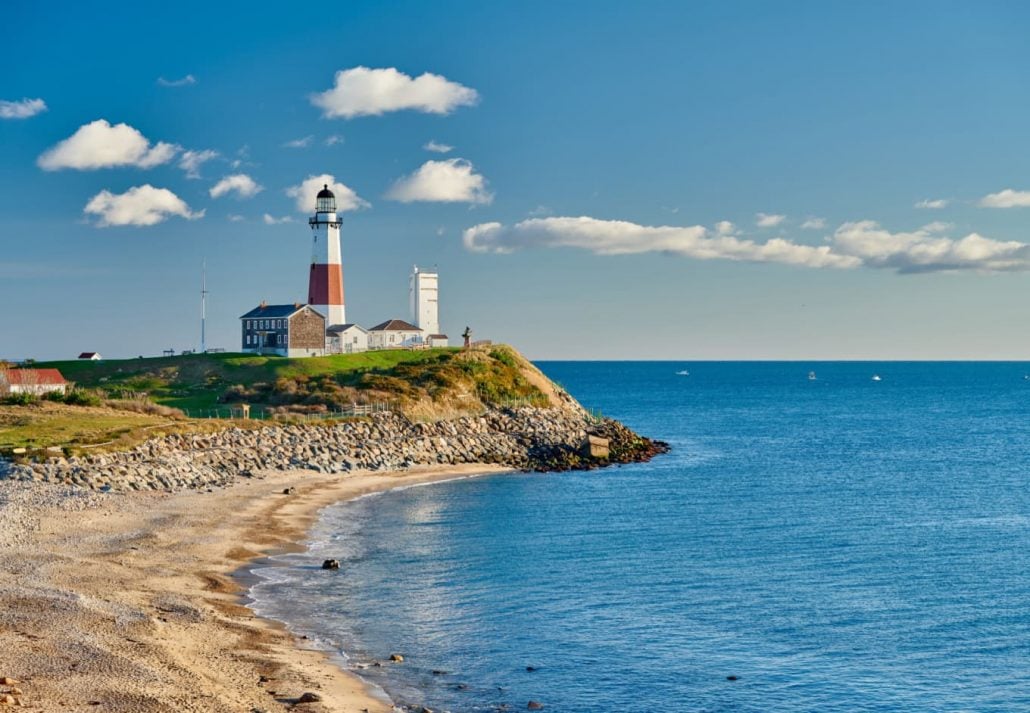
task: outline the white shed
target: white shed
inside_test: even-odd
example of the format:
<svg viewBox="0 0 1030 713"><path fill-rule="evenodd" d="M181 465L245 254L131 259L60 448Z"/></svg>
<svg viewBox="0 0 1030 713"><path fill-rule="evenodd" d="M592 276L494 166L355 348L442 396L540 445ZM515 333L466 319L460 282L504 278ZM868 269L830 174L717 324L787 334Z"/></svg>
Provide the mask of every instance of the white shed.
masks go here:
<svg viewBox="0 0 1030 713"><path fill-rule="evenodd" d="M326 333L327 345L327 353L354 353L367 351L369 347L369 331L358 325L353 323L334 325L328 328Z"/></svg>
<svg viewBox="0 0 1030 713"><path fill-rule="evenodd" d="M369 349L385 349L408 348L424 345L425 332L418 327L403 320L392 319L372 327L369 331Z"/></svg>

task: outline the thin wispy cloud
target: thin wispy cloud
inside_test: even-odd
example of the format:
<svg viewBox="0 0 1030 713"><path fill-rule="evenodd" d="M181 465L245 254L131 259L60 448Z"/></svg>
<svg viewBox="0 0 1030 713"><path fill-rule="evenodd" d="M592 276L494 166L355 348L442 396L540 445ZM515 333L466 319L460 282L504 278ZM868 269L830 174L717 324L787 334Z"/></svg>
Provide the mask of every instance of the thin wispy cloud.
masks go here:
<svg viewBox="0 0 1030 713"><path fill-rule="evenodd" d="M360 116L374 116L396 111L409 110L427 113L447 115L460 107L474 105L478 100L478 94L475 90L436 74L424 73L414 78L394 68L371 68L361 66L336 72L334 87L324 92L313 94L310 98L311 103L322 110L324 118L352 118Z"/></svg>
<svg viewBox="0 0 1030 713"><path fill-rule="evenodd" d="M955 226L937 221L910 232L890 232L874 221L847 222L838 227L824 245L810 245L781 238L761 242L742 238L728 222L718 223L714 229L698 226L645 226L626 221L604 220L584 216L528 219L509 227L497 222L476 225L463 232L465 249L475 252L507 253L530 248L575 248L601 255L660 253L701 260L723 260L781 264L812 268L852 269L861 267L892 270L902 274L964 271L997 272L1030 270L1030 244L1016 241L998 241L973 233L957 238L944 235Z"/></svg>
<svg viewBox="0 0 1030 713"><path fill-rule="evenodd" d="M16 101L0 100L0 119L23 119L30 118L43 112L47 111L48 107L43 99L39 98L31 99L26 98Z"/></svg>
<svg viewBox="0 0 1030 713"><path fill-rule="evenodd" d="M111 125L108 121L101 119L82 126L70 137L60 142L43 153L37 160L39 167L48 171L65 169L90 170L113 167L130 166L141 168L151 168L171 161L180 150L180 146L162 142L151 145L141 132L125 123Z"/></svg>
<svg viewBox="0 0 1030 713"><path fill-rule="evenodd" d="M217 198L234 192L239 199L252 197L264 189L259 185L247 174L235 174L224 177L215 184L209 191L211 198Z"/></svg>
<svg viewBox="0 0 1030 713"><path fill-rule="evenodd" d="M918 209L929 209L933 210L946 208L950 204L950 199L923 199L914 204L914 207Z"/></svg>
<svg viewBox="0 0 1030 713"><path fill-rule="evenodd" d="M235 214L229 214L226 219L232 222L243 222L247 219L243 215Z"/></svg>
<svg viewBox="0 0 1030 713"><path fill-rule="evenodd" d="M454 158L438 161L427 161L413 173L397 180L385 196L389 199L401 202L462 202L476 204L490 204L494 195L488 191L486 178L476 172L472 164L464 159Z"/></svg>
<svg viewBox="0 0 1030 713"><path fill-rule="evenodd" d="M197 179L201 178L200 170L203 164L218 157L219 153L213 150L202 150L198 151L190 150L186 150L181 156L178 164L179 168L185 171L187 178L193 179Z"/></svg>
<svg viewBox="0 0 1030 713"><path fill-rule="evenodd" d="M335 195L338 214L370 207L370 203L361 198L353 189L338 181L330 174L310 175L299 184L286 189L286 195L295 199L297 211L304 213L310 213L315 209L317 193L327 184Z"/></svg>
<svg viewBox="0 0 1030 713"><path fill-rule="evenodd" d="M979 207L996 208L1017 208L1030 207L1030 191L1007 189L1002 190L1002 191L984 196L978 203Z"/></svg>
<svg viewBox="0 0 1030 713"><path fill-rule="evenodd" d="M104 190L94 196L85 206L84 211L87 215L97 216L96 227L127 226L151 226L162 222L175 215L190 220L204 217L204 211L192 211L187 204L173 192L164 188L156 188L147 184L131 188L120 195Z"/></svg>
<svg viewBox="0 0 1030 713"><path fill-rule="evenodd" d="M758 227L765 228L776 227L782 224L786 217L785 215L775 214L757 213L755 222Z"/></svg>
<svg viewBox="0 0 1030 713"><path fill-rule="evenodd" d="M275 217L267 213L263 214L263 222L267 225L274 225L294 222L293 218L289 216Z"/></svg>
<svg viewBox="0 0 1030 713"><path fill-rule="evenodd" d="M181 78L170 80L160 76L157 80L157 84L164 87L177 87L190 86L196 84L197 80L192 74L188 74Z"/></svg>
<svg viewBox="0 0 1030 713"><path fill-rule="evenodd" d="M819 217L811 217L811 216L802 221L800 228L808 230L820 230L826 228L826 220Z"/></svg>
<svg viewBox="0 0 1030 713"><path fill-rule="evenodd" d="M344 136L337 134L327 136L324 142L326 146L334 146L339 144L343 144L345 140Z"/></svg>
<svg viewBox="0 0 1030 713"><path fill-rule="evenodd" d="M452 151L455 147L438 142L434 140L431 140L423 145L423 149L430 152L439 153L443 154Z"/></svg>
<svg viewBox="0 0 1030 713"><path fill-rule="evenodd" d="M310 146L314 138L311 134L304 137L288 141L283 144L283 147L288 148L306 148Z"/></svg>

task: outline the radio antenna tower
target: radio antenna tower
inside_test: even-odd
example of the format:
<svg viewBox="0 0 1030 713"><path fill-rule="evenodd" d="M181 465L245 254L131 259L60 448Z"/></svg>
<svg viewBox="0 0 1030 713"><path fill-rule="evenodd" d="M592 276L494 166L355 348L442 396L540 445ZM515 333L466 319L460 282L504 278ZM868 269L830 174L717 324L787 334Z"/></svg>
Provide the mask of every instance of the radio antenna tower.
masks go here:
<svg viewBox="0 0 1030 713"><path fill-rule="evenodd" d="M208 293L206 286L206 257L202 264L202 281L201 300L202 304L201 325L201 333L200 350L201 354L206 353L206 297Z"/></svg>

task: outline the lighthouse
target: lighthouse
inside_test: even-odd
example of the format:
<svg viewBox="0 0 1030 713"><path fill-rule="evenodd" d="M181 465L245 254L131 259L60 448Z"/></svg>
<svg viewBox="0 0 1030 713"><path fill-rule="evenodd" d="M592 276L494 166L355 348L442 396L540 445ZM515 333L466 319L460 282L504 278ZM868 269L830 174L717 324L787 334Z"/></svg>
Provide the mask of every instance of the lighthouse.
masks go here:
<svg viewBox="0 0 1030 713"><path fill-rule="evenodd" d="M344 293L341 254L340 231L341 222L336 213L336 202L334 193L326 185L316 196L315 216L308 219L313 235L313 249L309 280L308 304L326 317L326 327L345 324Z"/></svg>

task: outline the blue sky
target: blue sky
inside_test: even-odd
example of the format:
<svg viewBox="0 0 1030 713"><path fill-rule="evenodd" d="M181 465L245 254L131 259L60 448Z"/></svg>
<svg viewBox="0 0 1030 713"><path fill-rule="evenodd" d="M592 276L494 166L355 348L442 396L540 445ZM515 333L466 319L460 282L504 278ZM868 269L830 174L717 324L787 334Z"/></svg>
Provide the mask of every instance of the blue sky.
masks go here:
<svg viewBox="0 0 1030 713"><path fill-rule="evenodd" d="M198 346L200 262L208 260L208 346L238 347L238 316L262 301L304 300L311 234L290 190L311 176L330 175L363 203L344 215L343 244L348 317L366 325L407 314L407 276L412 264L439 265L443 328L455 337L469 324L479 337L511 342L534 358L801 359L838 358L1027 358L1030 353L1027 224L1030 213L1030 7L1020 3L663 3L331 3L300 9L261 3L100 4L15 2L0 7L0 176L0 299L6 307L0 357L59 358L90 350L123 357ZM429 142L454 148L444 153L424 149Z"/></svg>

